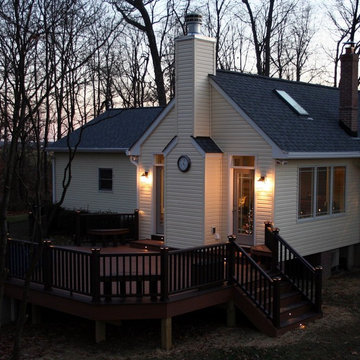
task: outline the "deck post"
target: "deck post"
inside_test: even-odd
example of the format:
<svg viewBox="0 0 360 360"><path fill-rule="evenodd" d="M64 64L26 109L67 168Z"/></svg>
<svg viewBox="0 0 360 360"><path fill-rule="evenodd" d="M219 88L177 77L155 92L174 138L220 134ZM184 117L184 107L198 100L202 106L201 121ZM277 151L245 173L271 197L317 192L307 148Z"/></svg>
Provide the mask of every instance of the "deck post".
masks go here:
<svg viewBox="0 0 360 360"><path fill-rule="evenodd" d="M168 260L168 256L169 248L165 247L160 248L161 262L161 300L163 301L167 301L168 299L168 291L169 293L168 286L169 275Z"/></svg>
<svg viewBox="0 0 360 360"><path fill-rule="evenodd" d="M275 238L276 234L277 236L279 232L279 229L277 228L270 233L271 234L270 237L271 248L272 253L271 268L272 271L276 271L278 266L279 259L279 255L278 242ZM282 261L282 259L279 260Z"/></svg>
<svg viewBox="0 0 360 360"><path fill-rule="evenodd" d="M41 323L41 307L37 305L33 304L31 304L31 321L33 325L37 325Z"/></svg>
<svg viewBox="0 0 360 360"><path fill-rule="evenodd" d="M43 243L42 263L43 271L44 290L48 290L48 291L52 289L53 271L52 246L51 248L52 241L48 240L44 240Z"/></svg>
<svg viewBox="0 0 360 360"><path fill-rule="evenodd" d="M229 327L231 328L236 326L236 312L235 305L233 300L231 300L227 302L227 327Z"/></svg>
<svg viewBox="0 0 360 360"><path fill-rule="evenodd" d="M134 232L133 237L134 235L134 240L139 240L139 209L135 209L134 214Z"/></svg>
<svg viewBox="0 0 360 360"><path fill-rule="evenodd" d="M227 249L227 278L228 284L232 284L234 280L235 268L235 255L234 250L236 237L233 235L229 235L228 238L229 244L228 242Z"/></svg>
<svg viewBox="0 0 360 360"><path fill-rule="evenodd" d="M106 323L102 321L95 321L95 342L98 343L99 343L106 340Z"/></svg>
<svg viewBox="0 0 360 360"><path fill-rule="evenodd" d="M91 279L90 278L91 289L92 301L95 302L99 302L100 300L100 250L101 249L97 248L95 249L91 249L90 269L90 273Z"/></svg>
<svg viewBox="0 0 360 360"><path fill-rule="evenodd" d="M273 322L275 327L278 328L280 327L280 287L281 277L277 277L273 278Z"/></svg>
<svg viewBox="0 0 360 360"><path fill-rule="evenodd" d="M169 351L172 347L172 319L173 318L169 317L167 318L162 318L161 321L161 345L162 349Z"/></svg>
<svg viewBox="0 0 360 360"><path fill-rule="evenodd" d="M322 301L322 274L323 270L322 266L316 266L315 269L315 303L316 311L320 313L321 313Z"/></svg>

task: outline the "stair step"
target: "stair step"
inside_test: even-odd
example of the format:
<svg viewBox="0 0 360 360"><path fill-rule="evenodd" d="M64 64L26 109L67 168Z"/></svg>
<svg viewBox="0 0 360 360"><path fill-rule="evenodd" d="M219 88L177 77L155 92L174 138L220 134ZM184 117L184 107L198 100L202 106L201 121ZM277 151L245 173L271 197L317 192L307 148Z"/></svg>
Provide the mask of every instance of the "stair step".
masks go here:
<svg viewBox="0 0 360 360"><path fill-rule="evenodd" d="M136 248L146 249L151 250L160 250L161 247L164 246L164 241L158 240L145 239L143 240L137 240L130 242L130 246Z"/></svg>
<svg viewBox="0 0 360 360"><path fill-rule="evenodd" d="M285 292L280 295L280 306L283 307L284 307L291 304L300 302L303 298L301 293L298 291L297 291L293 290L295 291Z"/></svg>
<svg viewBox="0 0 360 360"><path fill-rule="evenodd" d="M280 321L283 322L291 319L296 318L304 314L311 312L313 308L313 305L308 301L303 301L297 302L289 305L280 309Z"/></svg>
<svg viewBox="0 0 360 360"><path fill-rule="evenodd" d="M302 301L294 303L292 303L284 307L280 308L280 313L291 311L298 308L299 307L306 306L304 305L309 305L309 302L305 300L302 300Z"/></svg>
<svg viewBox="0 0 360 360"><path fill-rule="evenodd" d="M280 323L280 328L284 330L289 330L290 328L294 328L305 322L313 321L314 320L321 317L321 314L320 314L316 312L307 312L305 313L300 315L296 317L285 320Z"/></svg>

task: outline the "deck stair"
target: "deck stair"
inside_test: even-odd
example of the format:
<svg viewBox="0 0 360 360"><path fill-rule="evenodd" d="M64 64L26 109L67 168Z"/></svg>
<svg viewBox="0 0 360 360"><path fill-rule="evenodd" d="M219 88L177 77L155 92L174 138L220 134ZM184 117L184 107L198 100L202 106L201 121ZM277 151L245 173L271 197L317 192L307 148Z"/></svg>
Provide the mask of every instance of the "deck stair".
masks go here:
<svg viewBox="0 0 360 360"><path fill-rule="evenodd" d="M144 239L140 240L130 241L130 246L134 248L145 249L146 251L146 249L150 251L160 251L161 247L165 246L164 245L164 241L163 240L151 239Z"/></svg>
<svg viewBox="0 0 360 360"><path fill-rule="evenodd" d="M234 249L234 254L230 262L234 262L234 269L233 280L235 284L234 299L237 306L259 330L271 336L277 336L297 327L303 327L305 323L312 321L322 316L321 307L321 267L314 268L308 263L278 235L278 231L273 229L269 226L266 230L266 244L259 247L252 248L250 253L234 242L236 237L228 238Z"/></svg>

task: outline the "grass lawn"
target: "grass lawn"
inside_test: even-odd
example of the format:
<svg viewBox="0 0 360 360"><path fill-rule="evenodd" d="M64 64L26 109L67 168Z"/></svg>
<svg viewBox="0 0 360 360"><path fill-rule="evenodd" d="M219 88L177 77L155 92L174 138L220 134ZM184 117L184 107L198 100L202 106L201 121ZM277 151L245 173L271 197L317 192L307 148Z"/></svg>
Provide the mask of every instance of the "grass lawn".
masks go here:
<svg viewBox="0 0 360 360"><path fill-rule="evenodd" d="M278 338L270 338L256 331L242 315L238 313L238 327L229 329L225 325L225 310L221 308L214 308L173 318L173 335L174 349L168 352L159 349L160 343L160 321L124 321L121 326L107 325L107 341L98 345L92 344L93 324L89 321L71 316L48 311L43 311L43 322L38 325L26 324L23 341L24 359L63 360L63 359L90 360L110 359L114 360L127 359L191 360L204 359L287 359L311 359L315 360L344 359L360 360L360 271L344 272L333 277L327 282L324 292L323 318L307 325L304 330L296 329ZM0 359L6 359L11 349L14 325L9 324L0 329Z"/></svg>

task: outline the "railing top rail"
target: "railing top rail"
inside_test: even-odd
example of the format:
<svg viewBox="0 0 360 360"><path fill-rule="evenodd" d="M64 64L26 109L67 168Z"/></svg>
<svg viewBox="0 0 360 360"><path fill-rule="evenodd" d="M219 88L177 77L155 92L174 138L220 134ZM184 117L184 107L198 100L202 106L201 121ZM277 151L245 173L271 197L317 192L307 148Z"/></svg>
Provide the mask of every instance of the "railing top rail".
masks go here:
<svg viewBox="0 0 360 360"><path fill-rule="evenodd" d="M312 272L315 273L315 268L306 260L289 244L277 233L273 233L273 237L274 235L281 244L282 244L296 256L300 262Z"/></svg>
<svg viewBox="0 0 360 360"><path fill-rule="evenodd" d="M110 257L125 256L123 257L130 256L143 256L145 257L156 256L160 257L162 255L158 252L153 252L150 251L146 252L126 252L108 253L100 253L100 257Z"/></svg>
<svg viewBox="0 0 360 360"><path fill-rule="evenodd" d="M234 242L233 243L237 249L241 251L241 252L247 259L267 280L272 283L273 281L273 279L253 260L251 256L249 256L245 250L238 244Z"/></svg>
<svg viewBox="0 0 360 360"><path fill-rule="evenodd" d="M219 243L215 244L212 244L203 246L195 247L190 248L173 250L169 250L169 254L175 254L189 252L206 249L215 247L218 248L226 247L229 244L227 243Z"/></svg>
<svg viewBox="0 0 360 360"><path fill-rule="evenodd" d="M136 212L131 212L133 213L78 213L78 216L83 217L97 217L95 216L109 217L114 216L112 217L121 216L134 216Z"/></svg>
<svg viewBox="0 0 360 360"><path fill-rule="evenodd" d="M22 240L18 239L8 238L8 242L13 242L26 244L31 245L40 245L40 243L38 242L34 242L27 240Z"/></svg>

